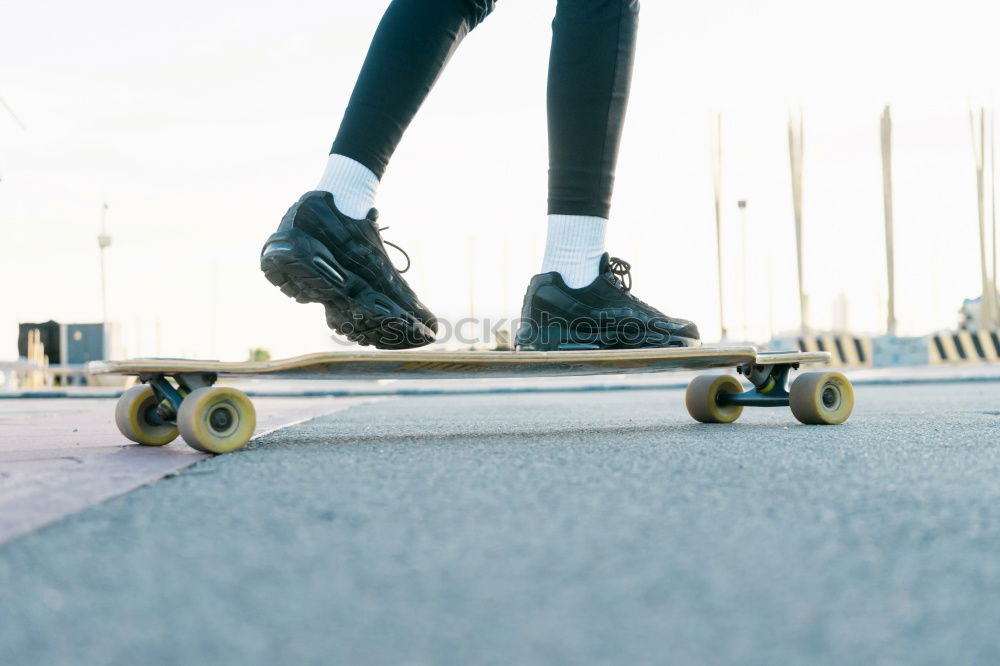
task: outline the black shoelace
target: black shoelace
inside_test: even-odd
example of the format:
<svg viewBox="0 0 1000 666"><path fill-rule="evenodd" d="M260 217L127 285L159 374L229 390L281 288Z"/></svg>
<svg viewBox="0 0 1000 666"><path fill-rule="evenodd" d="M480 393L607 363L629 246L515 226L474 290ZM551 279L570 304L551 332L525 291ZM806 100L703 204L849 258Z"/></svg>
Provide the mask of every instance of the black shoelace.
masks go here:
<svg viewBox="0 0 1000 666"><path fill-rule="evenodd" d="M391 242L382 239L382 242L386 245L392 247L398 251L406 258L407 264L405 269L401 270L397 268L395 269L401 274L407 273L411 266L411 260L407 252L397 245ZM381 232L389 229L389 226L378 228L378 231Z"/></svg>
<svg viewBox="0 0 1000 666"><path fill-rule="evenodd" d="M609 257L609 270L615 277L615 279L626 292L630 292L632 284L631 271L631 263L616 257Z"/></svg>
<svg viewBox="0 0 1000 666"><path fill-rule="evenodd" d="M631 263L616 257L609 257L609 270L613 277L614 282L629 299L646 307L651 308L652 306L631 294L632 281L631 272Z"/></svg>

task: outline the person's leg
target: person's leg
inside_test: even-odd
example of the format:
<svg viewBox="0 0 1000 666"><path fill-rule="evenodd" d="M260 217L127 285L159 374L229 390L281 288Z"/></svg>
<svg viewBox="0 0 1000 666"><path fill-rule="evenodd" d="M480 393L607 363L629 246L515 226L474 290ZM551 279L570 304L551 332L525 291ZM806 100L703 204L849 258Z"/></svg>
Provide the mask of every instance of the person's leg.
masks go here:
<svg viewBox="0 0 1000 666"><path fill-rule="evenodd" d="M298 302L324 304L328 326L353 341L382 348L404 349L432 343L438 326L435 316L419 300L386 253L373 204L378 183L403 134L461 40L493 10L496 0L393 0L380 23L332 149L325 172L316 191L307 192L286 213L276 233L270 235L261 252L261 268L268 280Z"/></svg>
<svg viewBox="0 0 1000 666"><path fill-rule="evenodd" d="M616 164L629 95L635 50L639 10L639 0L559 0L555 17L549 69L548 112L550 155L548 236L542 272L558 271L570 287L589 285L597 276L600 258L603 253L606 224L609 216Z"/></svg>
<svg viewBox="0 0 1000 666"><path fill-rule="evenodd" d="M373 204L378 184L405 131L463 38L493 10L496 0L394 0L385 13L377 30L331 151L327 166L317 189L332 193L341 211L354 218L365 218Z"/></svg>
<svg viewBox="0 0 1000 666"><path fill-rule="evenodd" d="M516 344L521 350L594 349L700 345L697 327L689 321L669 317L631 295L630 264L608 256L603 247L614 181L614 176L630 88L639 10L639 0L559 0L553 30L548 96L550 154L548 235L542 271L532 279L525 296Z"/></svg>

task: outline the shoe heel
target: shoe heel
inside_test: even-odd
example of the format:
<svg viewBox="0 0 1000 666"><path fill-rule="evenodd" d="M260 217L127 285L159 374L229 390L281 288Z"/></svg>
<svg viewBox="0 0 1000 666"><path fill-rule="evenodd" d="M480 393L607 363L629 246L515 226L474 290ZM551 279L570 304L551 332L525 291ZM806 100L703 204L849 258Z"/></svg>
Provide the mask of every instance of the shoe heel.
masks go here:
<svg viewBox="0 0 1000 666"><path fill-rule="evenodd" d="M353 279L352 275L342 268L325 247L301 231L293 229L272 234L261 249L260 267L266 278L288 296L300 302L335 302L349 295Z"/></svg>

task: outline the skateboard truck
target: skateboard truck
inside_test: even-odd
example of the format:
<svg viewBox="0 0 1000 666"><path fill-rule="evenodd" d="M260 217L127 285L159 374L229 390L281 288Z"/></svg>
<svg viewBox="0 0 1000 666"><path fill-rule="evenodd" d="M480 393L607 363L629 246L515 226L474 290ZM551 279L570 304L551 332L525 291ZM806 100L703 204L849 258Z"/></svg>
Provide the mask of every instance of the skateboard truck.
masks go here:
<svg viewBox="0 0 1000 666"><path fill-rule="evenodd" d="M718 396L719 405L735 405L755 407L778 407L789 406L790 397L789 388L790 382L789 377L791 370L798 370L801 365L797 362L769 365L746 364L737 368L737 373L748 379L755 386L751 390L740 393L722 394Z"/></svg>
<svg viewBox="0 0 1000 666"><path fill-rule="evenodd" d="M162 374L149 374L139 375L139 381L150 386L158 400L155 415L150 414L151 421L160 420L162 424L174 424L184 398L196 389L214 385L218 378L217 373L182 373L174 376L177 388Z"/></svg>

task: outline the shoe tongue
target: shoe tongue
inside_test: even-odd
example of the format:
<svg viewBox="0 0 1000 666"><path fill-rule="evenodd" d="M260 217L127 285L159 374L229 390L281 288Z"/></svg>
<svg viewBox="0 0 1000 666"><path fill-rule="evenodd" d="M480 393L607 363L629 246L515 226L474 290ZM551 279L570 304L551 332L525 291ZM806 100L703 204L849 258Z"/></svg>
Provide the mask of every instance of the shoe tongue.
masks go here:
<svg viewBox="0 0 1000 666"><path fill-rule="evenodd" d="M600 257L599 268L598 274L604 274L610 272L610 257L609 253L606 252Z"/></svg>

